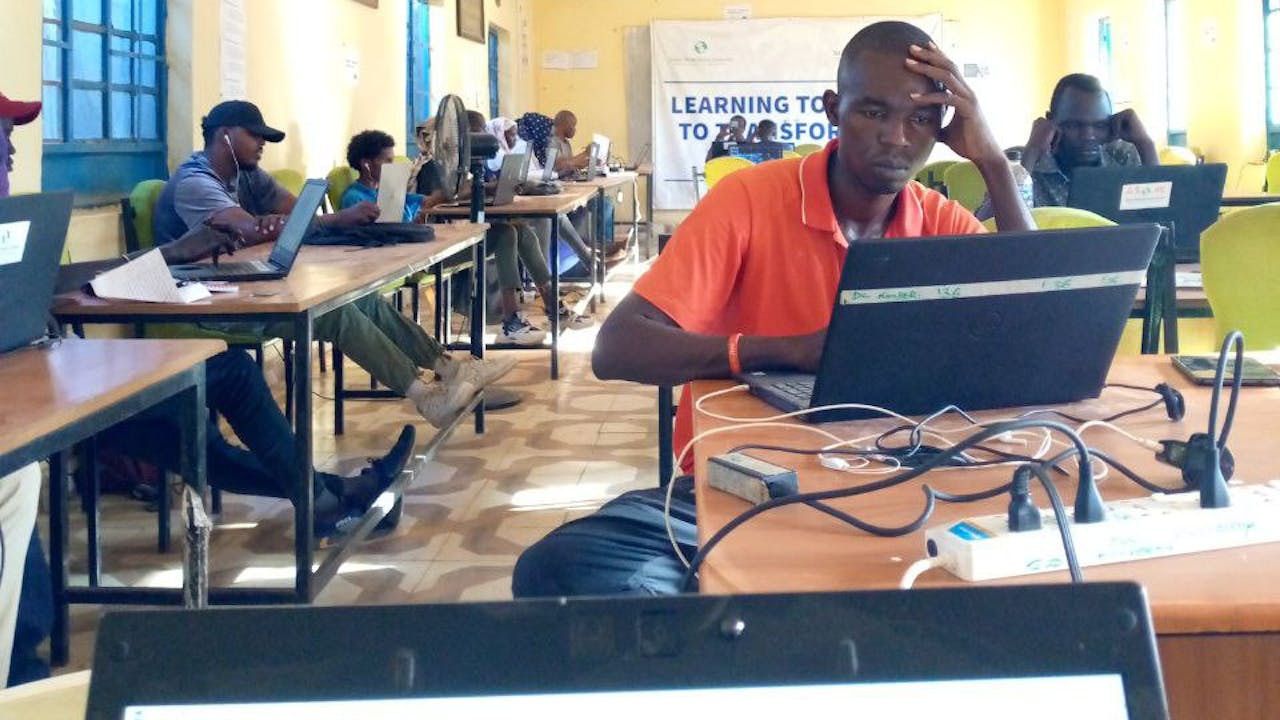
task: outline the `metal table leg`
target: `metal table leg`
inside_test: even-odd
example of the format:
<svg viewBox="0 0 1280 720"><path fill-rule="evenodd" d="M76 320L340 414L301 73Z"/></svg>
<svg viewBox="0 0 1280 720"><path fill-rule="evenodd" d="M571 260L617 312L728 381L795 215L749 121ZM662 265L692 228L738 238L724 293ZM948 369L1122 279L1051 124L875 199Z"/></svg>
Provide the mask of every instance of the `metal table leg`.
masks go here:
<svg viewBox="0 0 1280 720"><path fill-rule="evenodd" d="M67 527L68 523L66 497L67 490L66 477L66 451L51 456L49 460L50 481L49 486L49 548L54 614L52 625L50 654L52 666L61 666L67 663L69 655L69 608L67 598L68 579L66 561L66 552L68 537Z"/></svg>
<svg viewBox="0 0 1280 720"><path fill-rule="evenodd" d="M559 325L560 282L559 263L559 239L558 216L550 215L551 227L549 251L552 271L551 276L551 300L554 306L547 309L551 338L551 345L550 376L553 381L559 378L559 363L558 350L560 330Z"/></svg>
<svg viewBox="0 0 1280 720"><path fill-rule="evenodd" d="M312 582L314 518L312 410L311 396L312 382L310 370L310 352L297 351L292 355L295 420L295 460L298 476L294 505L295 513L295 555L296 563L295 592L298 602L308 603L312 600L313 586ZM312 314L308 311L295 316L293 341L296 348L309 350L312 340Z"/></svg>

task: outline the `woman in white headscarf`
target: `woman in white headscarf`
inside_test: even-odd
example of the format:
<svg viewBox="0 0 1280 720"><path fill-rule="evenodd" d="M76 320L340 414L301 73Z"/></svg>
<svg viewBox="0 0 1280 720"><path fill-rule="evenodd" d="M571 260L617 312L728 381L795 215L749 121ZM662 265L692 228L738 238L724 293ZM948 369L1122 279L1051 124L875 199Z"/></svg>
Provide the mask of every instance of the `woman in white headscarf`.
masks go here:
<svg viewBox="0 0 1280 720"><path fill-rule="evenodd" d="M488 172L495 175L500 172L502 162L505 155L515 152L520 152L516 148L519 141L516 124L513 120L503 117L498 117L486 123L486 132L492 135L498 140L499 150L495 157L486 161Z"/></svg>

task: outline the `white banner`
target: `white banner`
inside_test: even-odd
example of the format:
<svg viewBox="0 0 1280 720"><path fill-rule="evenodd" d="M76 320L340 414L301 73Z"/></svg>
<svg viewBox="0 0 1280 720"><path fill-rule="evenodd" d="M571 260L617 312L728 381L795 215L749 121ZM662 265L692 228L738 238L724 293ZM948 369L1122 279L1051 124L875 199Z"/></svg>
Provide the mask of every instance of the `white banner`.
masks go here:
<svg viewBox="0 0 1280 720"><path fill-rule="evenodd" d="M766 117L779 124L777 141L798 144L824 144L837 133L826 119L821 100L825 90L834 88L840 54L850 38L865 26L881 20L900 19L921 27L941 45L942 16L937 14L914 17L795 18L694 22L652 22L653 104L655 206L660 209L690 209L695 201L693 172L703 167L705 156L721 125L737 114L747 118L750 129Z"/></svg>

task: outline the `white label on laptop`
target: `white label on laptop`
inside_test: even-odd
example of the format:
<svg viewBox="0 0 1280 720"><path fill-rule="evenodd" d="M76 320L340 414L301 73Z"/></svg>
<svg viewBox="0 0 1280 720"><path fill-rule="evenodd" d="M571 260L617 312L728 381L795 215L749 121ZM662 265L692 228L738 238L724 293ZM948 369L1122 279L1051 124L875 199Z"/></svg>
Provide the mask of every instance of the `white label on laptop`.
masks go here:
<svg viewBox="0 0 1280 720"><path fill-rule="evenodd" d="M0 265L6 265L18 263L23 259L26 244L31 222L26 220L8 223L0 223Z"/></svg>
<svg viewBox="0 0 1280 720"><path fill-rule="evenodd" d="M1123 272L1000 281L923 286L852 290L841 291L839 301L841 306L924 301L969 299L973 298L1090 289L1127 285L1139 285L1145 278L1145 270Z"/></svg>
<svg viewBox="0 0 1280 720"><path fill-rule="evenodd" d="M1161 182L1126 184L1122 186L1119 210L1122 211L1169 208L1173 184L1171 180Z"/></svg>

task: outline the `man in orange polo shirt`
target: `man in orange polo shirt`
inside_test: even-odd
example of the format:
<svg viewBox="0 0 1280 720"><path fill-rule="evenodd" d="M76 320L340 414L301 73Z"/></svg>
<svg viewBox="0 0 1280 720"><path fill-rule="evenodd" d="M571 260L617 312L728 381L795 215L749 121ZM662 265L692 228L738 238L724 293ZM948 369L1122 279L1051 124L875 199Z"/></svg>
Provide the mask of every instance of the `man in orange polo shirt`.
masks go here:
<svg viewBox="0 0 1280 720"><path fill-rule="evenodd" d="M804 159L766 163L725 177L682 223L668 247L600 329L592 364L599 378L674 385L696 379L730 377L740 371L775 370L816 372L848 243L860 239L979 233L984 229L967 209L912 181L939 139L979 167L990 193L1000 229L1027 230L1034 225L1019 197L1010 168L984 119L975 96L956 67L922 30L902 22L881 22L859 31L843 50L836 90L823 96L827 115L841 138ZM557 529L523 553L513 573L513 594L520 596L677 592L684 569L669 542L663 516L663 491L655 489L623 494L596 513ZM686 557L696 552L696 520L691 478L677 479L671 511L676 538ZM676 424L676 449L681 450L691 439L692 407L684 402ZM947 107L954 111L948 124L942 124Z"/></svg>

